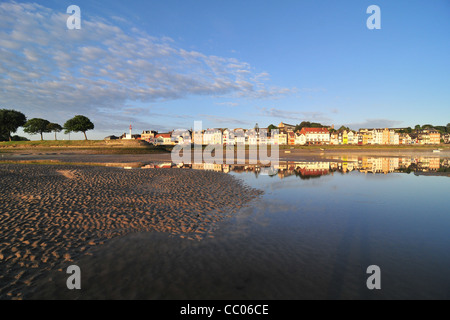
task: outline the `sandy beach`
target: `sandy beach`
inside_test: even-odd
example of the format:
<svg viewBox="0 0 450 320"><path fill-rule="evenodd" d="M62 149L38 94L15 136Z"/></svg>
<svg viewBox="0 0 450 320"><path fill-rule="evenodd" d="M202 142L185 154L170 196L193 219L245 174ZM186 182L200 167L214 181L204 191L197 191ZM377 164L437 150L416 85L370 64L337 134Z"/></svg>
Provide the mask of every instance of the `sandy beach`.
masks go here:
<svg viewBox="0 0 450 320"><path fill-rule="evenodd" d="M238 210L260 195L261 191L248 187L232 176L222 173L181 169L140 169L126 170L119 168L96 167L92 166L1 164L0 169L0 236L0 299L22 299L31 290L35 281L50 271L61 268L72 261L90 253L91 249L112 239L138 232L161 232L175 237L198 241L206 237L214 237L214 231L219 222L231 216Z"/></svg>

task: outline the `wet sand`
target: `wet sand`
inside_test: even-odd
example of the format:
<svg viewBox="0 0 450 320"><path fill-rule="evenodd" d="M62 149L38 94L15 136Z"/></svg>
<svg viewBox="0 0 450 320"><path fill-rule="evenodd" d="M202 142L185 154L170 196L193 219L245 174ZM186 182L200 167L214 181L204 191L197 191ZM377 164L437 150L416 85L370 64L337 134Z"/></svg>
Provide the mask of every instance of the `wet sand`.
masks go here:
<svg viewBox="0 0 450 320"><path fill-rule="evenodd" d="M250 188L234 177L223 173L182 169L138 169L128 170L113 168L87 166L2 164L0 168L0 236L0 299L27 298L27 293L33 291L35 283L50 271L58 270L69 263L91 253L93 248L115 238L139 232L160 232L174 237L198 241L208 237L214 237L214 232L220 222L229 217L260 195L261 191Z"/></svg>
<svg viewBox="0 0 450 320"><path fill-rule="evenodd" d="M313 161L332 157L350 155L379 156L395 156L399 157L406 156L417 156L450 157L450 150L448 145L440 145L435 147L431 146L427 148L423 147L402 147L396 148L390 147L386 148L380 147L376 148L372 147L348 148L331 148L326 146L322 149L315 147L299 149L293 149L284 147L279 149L279 155L280 159L295 160L309 160ZM102 154L98 152L91 152L84 150L64 150L60 149L53 151L34 149L24 149L22 150L10 150L5 153L0 153L0 161L5 160L24 160L47 159L55 159L63 161L80 162L115 163L116 162L137 162L160 161L171 161L171 152L144 154ZM245 151L245 160L251 159L253 152ZM192 150L192 161L196 150ZM436 149L441 149L440 152L432 152ZM234 159L238 159L236 151ZM227 153L224 149L224 158ZM271 156L269 151L268 156Z"/></svg>

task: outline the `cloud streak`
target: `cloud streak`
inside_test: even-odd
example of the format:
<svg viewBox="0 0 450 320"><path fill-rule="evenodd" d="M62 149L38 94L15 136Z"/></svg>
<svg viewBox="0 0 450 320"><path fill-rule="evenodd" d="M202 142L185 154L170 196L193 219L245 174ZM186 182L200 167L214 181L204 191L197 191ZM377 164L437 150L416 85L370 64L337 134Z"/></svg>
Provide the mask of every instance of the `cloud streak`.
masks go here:
<svg viewBox="0 0 450 320"><path fill-rule="evenodd" d="M350 128L356 130L363 128L388 128L397 127L401 125L402 125L403 121L394 120L386 119L367 119L363 122L357 123L353 123L345 124L345 126Z"/></svg>
<svg viewBox="0 0 450 320"><path fill-rule="evenodd" d="M288 119L301 122L302 121L319 121L328 122L332 120L324 113L319 111L299 111L285 110L277 108L268 108L262 107L257 109L261 110L260 111L260 115L265 117L276 118L281 118L286 120L284 121L288 121Z"/></svg>
<svg viewBox="0 0 450 320"><path fill-rule="evenodd" d="M201 114L197 116L201 119L206 119L220 126L221 127L230 127L230 128L238 126L247 126L251 124L249 121L245 121L237 118L226 117L210 115L206 114Z"/></svg>

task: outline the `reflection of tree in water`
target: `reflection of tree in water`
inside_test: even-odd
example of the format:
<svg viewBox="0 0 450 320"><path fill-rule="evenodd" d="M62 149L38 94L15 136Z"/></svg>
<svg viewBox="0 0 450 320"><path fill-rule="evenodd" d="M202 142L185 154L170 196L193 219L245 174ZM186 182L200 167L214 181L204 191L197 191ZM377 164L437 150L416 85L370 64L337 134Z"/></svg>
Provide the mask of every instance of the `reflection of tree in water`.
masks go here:
<svg viewBox="0 0 450 320"><path fill-rule="evenodd" d="M405 173L409 174L410 173L415 171L417 170L412 169L410 165L409 167L403 168L405 167L401 167L396 170L396 172Z"/></svg>
<svg viewBox="0 0 450 320"><path fill-rule="evenodd" d="M413 163L407 167L398 167L400 168L396 169L396 172L406 173L408 174L412 172L419 171L419 166L415 163Z"/></svg>
<svg viewBox="0 0 450 320"><path fill-rule="evenodd" d="M297 178L298 177L303 180L315 179L319 178L324 174L304 174L299 170L294 170L294 174Z"/></svg>
<svg viewBox="0 0 450 320"><path fill-rule="evenodd" d="M440 164L439 168L430 169L427 165L421 162L413 163L410 165L406 167L400 167L394 171L398 172L410 174L412 172L416 174L425 173L429 172L428 173L432 174L433 172L438 173L450 173L450 168L448 165L448 161L442 160Z"/></svg>
<svg viewBox="0 0 450 320"><path fill-rule="evenodd" d="M233 171L238 173L247 172L249 171L245 169L245 166L234 166L232 170Z"/></svg>

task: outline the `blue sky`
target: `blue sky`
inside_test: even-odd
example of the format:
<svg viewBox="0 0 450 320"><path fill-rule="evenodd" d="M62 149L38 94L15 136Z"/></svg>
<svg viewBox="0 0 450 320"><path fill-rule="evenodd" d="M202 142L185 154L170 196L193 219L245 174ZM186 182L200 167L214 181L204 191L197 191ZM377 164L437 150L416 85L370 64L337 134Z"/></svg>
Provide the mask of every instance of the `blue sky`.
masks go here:
<svg viewBox="0 0 450 320"><path fill-rule="evenodd" d="M39 117L62 124L69 118L79 113L90 117L97 127L89 136L95 138L126 132L130 122L136 132L152 129L163 131L179 128L192 128L194 121L203 120L203 127L253 127L257 122L261 127L282 122L295 124L305 120L338 125L344 124L356 129L364 127L396 127L430 123L442 126L450 122L450 0L423 1L324 1L220 1L216 0L152 1L145 0L103 1L50 0L37 2L3 1L0 5L0 107L20 110L30 118ZM366 27L367 7L374 4L381 8L381 30L370 30ZM81 8L81 30L68 30L66 8L74 3Z"/></svg>

